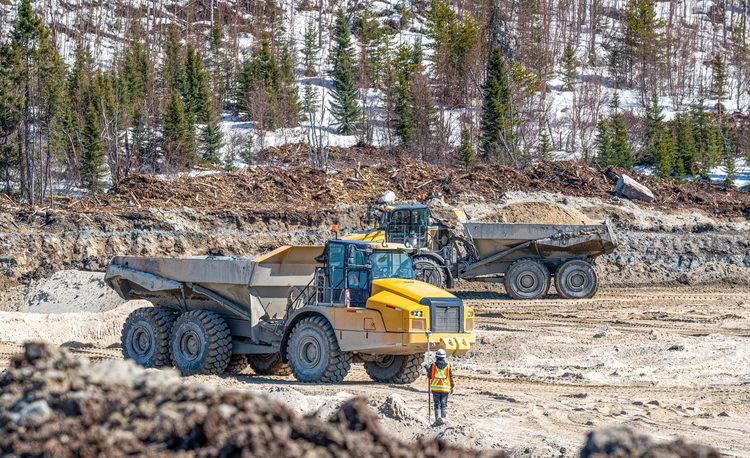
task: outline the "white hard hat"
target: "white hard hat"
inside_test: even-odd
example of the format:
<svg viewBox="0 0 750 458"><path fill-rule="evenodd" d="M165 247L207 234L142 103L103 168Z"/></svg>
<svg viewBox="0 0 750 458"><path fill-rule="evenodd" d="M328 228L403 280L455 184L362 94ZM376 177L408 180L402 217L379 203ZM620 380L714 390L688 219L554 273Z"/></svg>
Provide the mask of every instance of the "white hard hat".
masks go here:
<svg viewBox="0 0 750 458"><path fill-rule="evenodd" d="M437 358L442 359L446 357L446 351L443 349L441 348L437 350L436 355Z"/></svg>

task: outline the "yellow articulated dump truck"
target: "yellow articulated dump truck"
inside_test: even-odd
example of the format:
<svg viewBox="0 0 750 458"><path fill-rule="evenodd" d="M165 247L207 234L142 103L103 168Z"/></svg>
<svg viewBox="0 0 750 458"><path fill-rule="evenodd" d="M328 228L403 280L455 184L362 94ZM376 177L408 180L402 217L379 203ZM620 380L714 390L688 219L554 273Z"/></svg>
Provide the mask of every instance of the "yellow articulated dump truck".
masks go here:
<svg viewBox="0 0 750 458"><path fill-rule="evenodd" d="M324 246L285 246L255 259L226 257L166 258L123 256L113 258L104 279L124 300L145 299L155 306L141 308L131 313L123 327L122 344L124 356L146 367L176 366L184 375L237 372L249 364L257 374L278 374L291 372L299 381L335 383L344 379L353 363L363 362L370 377L379 382L410 383L418 378L426 350L441 348L456 356L466 353L474 341L474 311L456 297L441 288L414 279L413 251L403 245L332 239Z"/></svg>

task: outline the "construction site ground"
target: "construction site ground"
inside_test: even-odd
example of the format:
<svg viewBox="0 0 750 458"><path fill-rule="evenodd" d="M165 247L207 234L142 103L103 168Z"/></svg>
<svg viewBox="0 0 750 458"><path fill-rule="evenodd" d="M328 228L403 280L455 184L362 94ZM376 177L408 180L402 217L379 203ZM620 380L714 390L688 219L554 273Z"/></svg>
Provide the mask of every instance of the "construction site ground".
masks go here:
<svg viewBox="0 0 750 458"><path fill-rule="evenodd" d="M672 288L604 289L592 300L569 301L556 298L527 302L511 301L500 289L480 292L462 291L461 296L478 311L477 345L466 357L453 360L458 388L450 402L450 420L447 426L431 427L427 424L426 380L403 386L373 383L360 365L355 365L343 385L314 385L297 383L292 377L255 376L250 372L234 376L197 376L181 379L186 383L201 383L233 390L259 390L303 413L331 412L352 395L365 395L375 409L380 409L387 431L405 440L432 435L463 446L505 449L518 456L575 456L589 430L610 425L626 425L661 439L681 437L715 447L728 456L750 455L750 348L749 344L750 291L740 287L684 287ZM121 359L120 347L103 343L126 313L110 313L110 323L93 312L53 314L26 314L60 321L59 325L38 323L38 339L55 340L55 329L64 325L85 328L87 319L100 322L100 334L74 342L62 342L77 355L95 360ZM21 350L20 340L0 343L0 366L6 367L11 356ZM18 312L6 312L0 315L7 327ZM401 409L381 409L395 399ZM131 308L137 305L123 305L114 310Z"/></svg>
<svg viewBox="0 0 750 458"><path fill-rule="evenodd" d="M197 376L180 379L229 390L258 390L302 412L325 417L353 395L365 395L389 432L406 441L430 435L467 447L505 449L517 456L575 456L588 431L610 425L625 425L661 439L683 438L714 446L728 456L750 456L750 194L699 183L673 183L635 175L655 192L654 203L633 202L614 193L619 170L598 171L569 163L546 163L525 171L489 166L463 171L410 161L364 146L331 153L335 170L324 172L306 168L304 150L293 146L266 151L259 159L266 163L238 173L166 179L132 175L104 196L56 199L34 209L0 201L0 372L28 340L42 340L95 360L121 359L120 332L128 313L148 303L125 303L101 281L108 262L115 255L172 256L223 255L255 256L285 244L319 244L331 237L330 226L337 223L345 233L361 227L367 204L391 189L403 203L422 193L437 196L429 202L434 213L455 226L455 210L462 209L471 220L528 223L571 224L608 221L619 243L615 252L596 260L601 290L592 300L561 300L553 293L542 301L511 301L499 284L459 283L456 292L477 311L477 343L465 357L453 361L458 386L449 404L450 423L433 429L427 421L426 379L404 386L372 383L361 366L356 364L342 385L299 384L291 377L258 377L249 372L235 376Z"/></svg>

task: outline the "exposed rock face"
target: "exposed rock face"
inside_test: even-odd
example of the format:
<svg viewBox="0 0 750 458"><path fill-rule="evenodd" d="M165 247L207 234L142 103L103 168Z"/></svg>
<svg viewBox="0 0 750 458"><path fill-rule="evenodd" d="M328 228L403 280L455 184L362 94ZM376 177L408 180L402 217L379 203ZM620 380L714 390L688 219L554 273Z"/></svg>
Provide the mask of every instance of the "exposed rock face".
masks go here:
<svg viewBox="0 0 750 458"><path fill-rule="evenodd" d="M616 193L628 198L648 202L653 202L655 197L651 190L644 185L638 182L626 174L622 174L619 179L616 185Z"/></svg>

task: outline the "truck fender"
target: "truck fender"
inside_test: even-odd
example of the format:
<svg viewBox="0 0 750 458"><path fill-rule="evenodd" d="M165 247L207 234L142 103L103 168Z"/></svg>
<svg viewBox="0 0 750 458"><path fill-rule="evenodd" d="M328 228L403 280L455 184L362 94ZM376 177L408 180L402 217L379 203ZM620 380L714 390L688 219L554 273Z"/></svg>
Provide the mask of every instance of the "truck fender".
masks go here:
<svg viewBox="0 0 750 458"><path fill-rule="evenodd" d="M305 318L319 316L332 324L328 314L321 310L318 310L319 307L306 307L299 310L290 317L290 319L284 328L280 345L279 350L281 357L283 363L288 363L287 356L287 349L288 341L292 331L298 322Z"/></svg>

